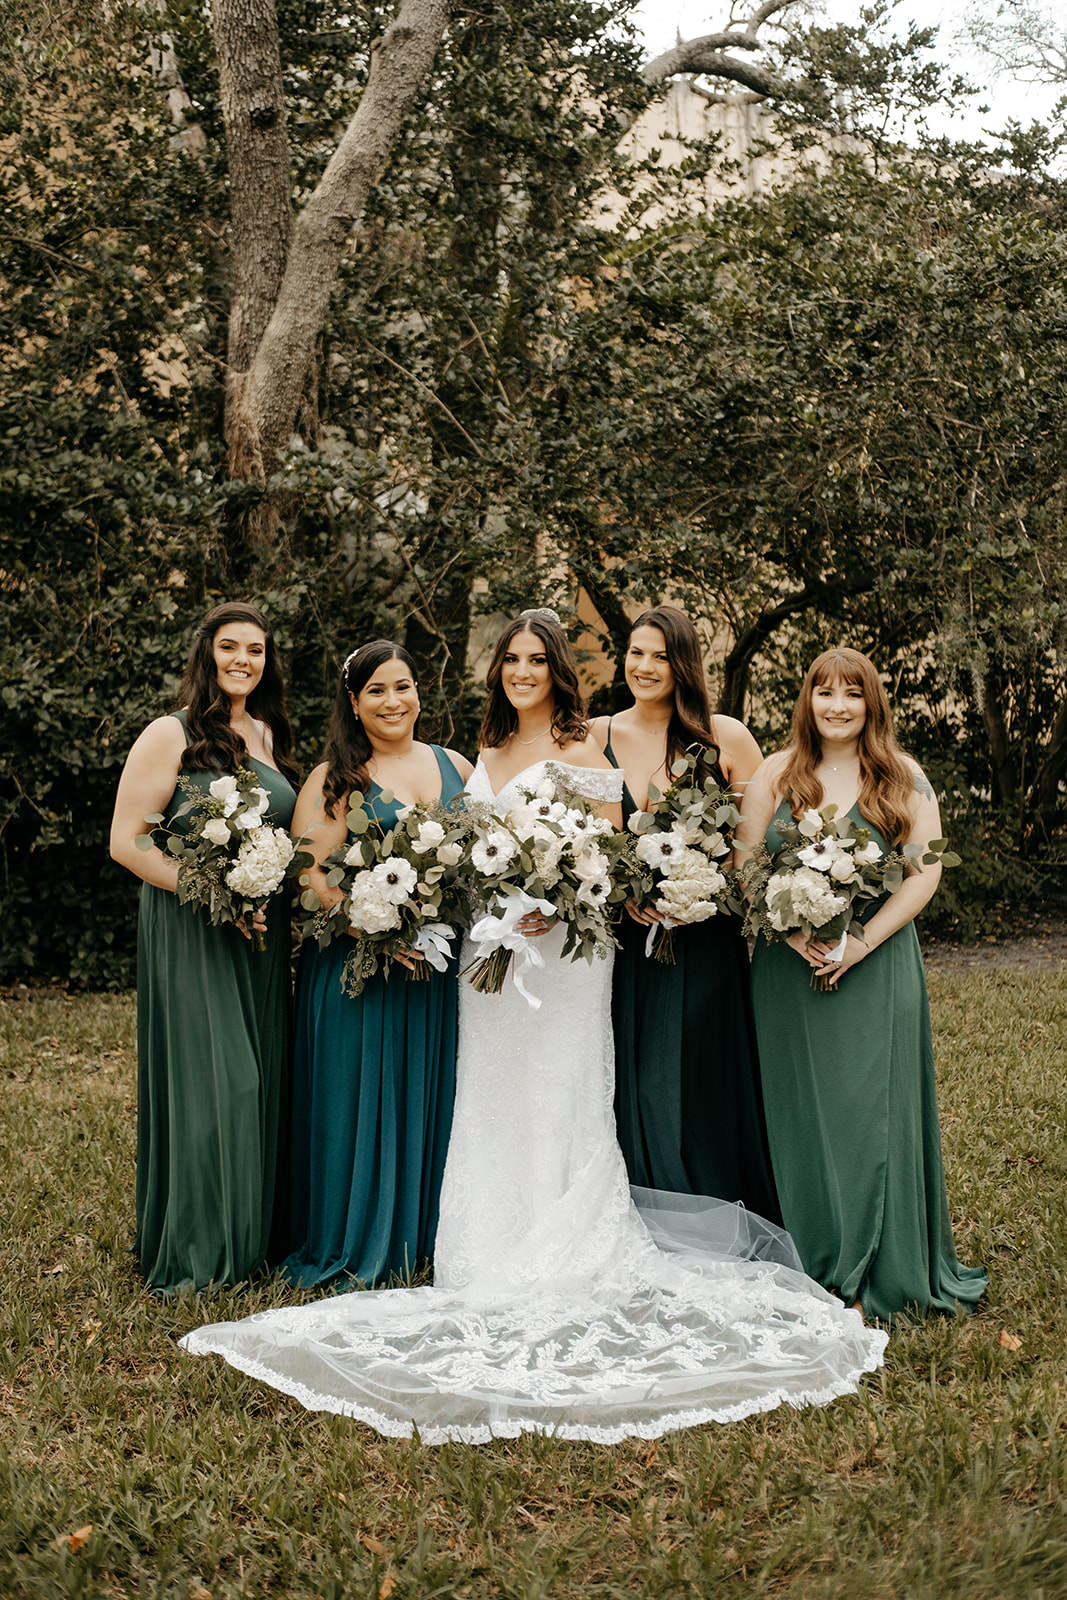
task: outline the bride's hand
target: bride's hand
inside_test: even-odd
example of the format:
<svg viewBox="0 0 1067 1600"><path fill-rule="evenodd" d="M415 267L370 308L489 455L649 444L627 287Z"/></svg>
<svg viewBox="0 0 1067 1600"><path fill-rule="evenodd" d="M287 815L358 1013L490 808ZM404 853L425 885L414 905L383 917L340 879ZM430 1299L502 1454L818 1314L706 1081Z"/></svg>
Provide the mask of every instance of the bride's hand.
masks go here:
<svg viewBox="0 0 1067 1600"><path fill-rule="evenodd" d="M657 924L663 922L663 914L651 907L641 910L633 900L626 902L624 908L629 916L636 922L642 925Z"/></svg>
<svg viewBox="0 0 1067 1600"><path fill-rule="evenodd" d="M825 964L825 956L830 948L822 945L815 941L809 941L802 931L797 930L790 934L785 942L793 949L814 969L818 969Z"/></svg>
<svg viewBox="0 0 1067 1600"><path fill-rule="evenodd" d="M411 971L415 970L416 964L424 962L425 958L421 952L413 950L398 950L395 955L396 962Z"/></svg>
<svg viewBox="0 0 1067 1600"><path fill-rule="evenodd" d="M555 924L557 917L546 918L540 911L533 911L524 915L517 924L517 930L527 937L539 937L545 935Z"/></svg>

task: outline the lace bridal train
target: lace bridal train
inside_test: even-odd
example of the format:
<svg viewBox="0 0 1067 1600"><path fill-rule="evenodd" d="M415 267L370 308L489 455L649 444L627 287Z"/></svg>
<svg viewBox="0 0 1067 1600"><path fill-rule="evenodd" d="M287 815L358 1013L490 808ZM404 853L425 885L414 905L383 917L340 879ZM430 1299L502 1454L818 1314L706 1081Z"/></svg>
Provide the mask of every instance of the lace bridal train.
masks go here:
<svg viewBox="0 0 1067 1600"><path fill-rule="evenodd" d="M433 1287L349 1293L196 1330L180 1342L193 1354L215 1353L313 1409L348 1414L387 1435L477 1443L530 1431L609 1443L711 1421L728 1422L781 1405L823 1404L849 1391L881 1364L886 1338L804 1275L788 1237L737 1207L696 1197L630 1190L614 1130L609 960L572 963L561 958L562 932L556 929L538 941L546 965L528 981L544 1001L534 1012L509 981L501 995L482 995L461 983L457 1100L442 1191ZM593 800L618 800L622 775L541 761L518 776L495 798L503 805L556 769ZM467 787L473 799L495 799L480 761Z"/></svg>

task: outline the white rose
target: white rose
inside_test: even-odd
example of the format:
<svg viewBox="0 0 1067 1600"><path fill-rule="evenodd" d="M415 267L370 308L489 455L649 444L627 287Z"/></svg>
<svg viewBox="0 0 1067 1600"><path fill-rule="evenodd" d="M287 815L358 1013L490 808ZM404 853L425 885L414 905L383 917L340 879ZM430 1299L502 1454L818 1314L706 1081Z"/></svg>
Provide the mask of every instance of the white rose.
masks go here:
<svg viewBox="0 0 1067 1600"><path fill-rule="evenodd" d="M871 865L881 859L883 852L875 840L871 839L861 848L854 851L853 860L863 865Z"/></svg>
<svg viewBox="0 0 1067 1600"><path fill-rule="evenodd" d="M225 775L213 781L209 786L209 794L215 799L224 803L224 816L231 816L240 802L237 783L233 775Z"/></svg>
<svg viewBox="0 0 1067 1600"><path fill-rule="evenodd" d="M259 828L262 819L261 812L258 808L247 808L233 816L236 827L244 831Z"/></svg>
<svg viewBox="0 0 1067 1600"><path fill-rule="evenodd" d="M608 876L608 862L602 851L591 845L583 849L575 859L574 868L577 877L584 882L591 882Z"/></svg>
<svg viewBox="0 0 1067 1600"><path fill-rule="evenodd" d="M842 853L831 865L829 875L835 881L846 884L855 880L858 876L855 864L851 856Z"/></svg>
<svg viewBox="0 0 1067 1600"><path fill-rule="evenodd" d="M803 836L810 839L817 838L824 826L823 820L816 809L809 809L804 812L797 825L798 829Z"/></svg>
<svg viewBox="0 0 1067 1600"><path fill-rule="evenodd" d="M445 838L445 830L439 822L432 820L424 820L420 826L412 841L412 849L417 853L426 853L437 848Z"/></svg>
<svg viewBox="0 0 1067 1600"><path fill-rule="evenodd" d="M453 866L459 863L463 855L463 848L459 843L444 843L437 849L436 858L441 865L448 866Z"/></svg>
<svg viewBox="0 0 1067 1600"><path fill-rule="evenodd" d="M207 839L213 844L222 846L227 844L231 836L231 832L227 822L224 818L212 818L205 823L202 830L202 836Z"/></svg>
<svg viewBox="0 0 1067 1600"><path fill-rule="evenodd" d="M360 841L356 840L350 846L346 852L343 859L345 865L362 865L363 859L363 855Z"/></svg>

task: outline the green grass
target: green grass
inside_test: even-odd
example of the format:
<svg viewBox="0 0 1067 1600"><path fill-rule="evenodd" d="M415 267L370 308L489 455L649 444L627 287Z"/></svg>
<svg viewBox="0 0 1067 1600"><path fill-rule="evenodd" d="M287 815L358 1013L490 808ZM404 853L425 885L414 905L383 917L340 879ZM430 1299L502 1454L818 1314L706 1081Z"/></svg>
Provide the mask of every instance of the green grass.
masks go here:
<svg viewBox="0 0 1067 1600"><path fill-rule="evenodd" d="M1065 1179L1067 998L1062 967L1044 971L932 975L949 1191L961 1258L988 1264L992 1288L977 1318L910 1325L892 1337L885 1370L833 1406L608 1448L531 1438L476 1448L385 1441L346 1419L314 1415L216 1360L187 1358L174 1341L198 1322L254 1311L283 1298L274 1284L168 1303L143 1293L131 1260L135 1103L132 1001L122 996L0 1001L0 1148L5 1153L0 1272L0 1597L302 1597L496 1596L519 1600L630 1596L898 1597L902 1600L1062 1600L1067 1593L1067 1185ZM93 1532L76 1552L63 1537L89 1524Z"/></svg>

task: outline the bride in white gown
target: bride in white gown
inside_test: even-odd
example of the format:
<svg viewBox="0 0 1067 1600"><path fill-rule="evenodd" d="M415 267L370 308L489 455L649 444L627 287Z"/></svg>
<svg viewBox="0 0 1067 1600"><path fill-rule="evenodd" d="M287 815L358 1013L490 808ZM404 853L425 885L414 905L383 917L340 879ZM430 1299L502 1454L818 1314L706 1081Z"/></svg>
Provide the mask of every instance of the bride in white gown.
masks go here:
<svg viewBox="0 0 1067 1600"><path fill-rule="evenodd" d="M456 1108L441 1197L433 1287L355 1292L198 1329L180 1342L192 1353L214 1353L315 1409L349 1414L388 1435L477 1443L534 1430L608 1443L706 1422L734 1420L781 1404L822 1404L857 1387L862 1375L880 1366L887 1337L804 1275L788 1237L738 1207L700 1198L630 1190L613 1123L613 1054L610 1015L611 960L572 962L561 957L562 934L534 912L523 924L546 961L527 983L544 1002L534 1011L509 981L499 996L461 986ZM481 755L467 787L473 799L506 804L556 772L618 823L622 780L586 733L573 654L553 612L526 612L502 634L490 666Z"/></svg>

